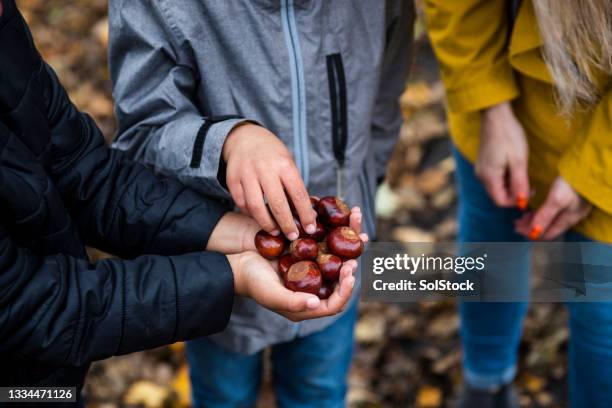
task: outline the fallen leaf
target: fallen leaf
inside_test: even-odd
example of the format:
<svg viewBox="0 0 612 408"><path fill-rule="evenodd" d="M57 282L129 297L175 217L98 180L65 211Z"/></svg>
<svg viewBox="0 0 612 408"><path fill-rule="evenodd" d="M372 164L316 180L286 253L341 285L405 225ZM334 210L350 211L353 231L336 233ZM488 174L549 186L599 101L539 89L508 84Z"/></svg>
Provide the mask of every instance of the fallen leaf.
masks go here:
<svg viewBox="0 0 612 408"><path fill-rule="evenodd" d="M442 394L439 388L427 385L422 387L418 390L416 400L416 406L420 408L432 408L439 407L442 402Z"/></svg>

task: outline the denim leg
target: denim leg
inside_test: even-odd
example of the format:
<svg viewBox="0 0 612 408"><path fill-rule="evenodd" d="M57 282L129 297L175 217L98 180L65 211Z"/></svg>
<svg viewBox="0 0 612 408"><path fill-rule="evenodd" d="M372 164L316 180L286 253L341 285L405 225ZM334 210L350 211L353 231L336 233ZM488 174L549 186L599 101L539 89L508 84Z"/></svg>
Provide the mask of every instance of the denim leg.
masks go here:
<svg viewBox="0 0 612 408"><path fill-rule="evenodd" d="M528 303L520 302L462 302L460 306L461 328L461 336L464 350L463 365L465 381L472 387L486 389L509 383L513 380L516 371L517 357L517 349L520 341L522 324ZM491 200L475 174L473 166L455 149L456 171L459 199L459 210L458 214L459 230L459 242L525 242L524 238L514 232L513 220L520 216L519 210L499 208ZM527 256L523 259L516 259L514 270L506 271L521 279L528 280L530 258Z"/></svg>
<svg viewBox="0 0 612 408"><path fill-rule="evenodd" d="M193 407L220 408L249 408L255 406L261 381L262 363L262 352L252 355L246 355L229 351L208 339L204 338L199 340L189 341L186 348L192 386Z"/></svg>
<svg viewBox="0 0 612 408"><path fill-rule="evenodd" d="M272 355L274 384L279 408L310 408L314 407L341 408L345 406L346 382L353 351L353 331L357 314L357 302L355 302L340 319L322 331L285 343L273 346Z"/></svg>
<svg viewBox="0 0 612 408"><path fill-rule="evenodd" d="M570 317L569 322L571 336L569 350L569 377L570 403L573 408L595 408L612 407L612 302L571 302L567 304ZM593 264L612 265L612 253L607 247L593 247L583 250L583 257ZM572 242L585 242L591 240L579 234L570 232L565 240Z"/></svg>

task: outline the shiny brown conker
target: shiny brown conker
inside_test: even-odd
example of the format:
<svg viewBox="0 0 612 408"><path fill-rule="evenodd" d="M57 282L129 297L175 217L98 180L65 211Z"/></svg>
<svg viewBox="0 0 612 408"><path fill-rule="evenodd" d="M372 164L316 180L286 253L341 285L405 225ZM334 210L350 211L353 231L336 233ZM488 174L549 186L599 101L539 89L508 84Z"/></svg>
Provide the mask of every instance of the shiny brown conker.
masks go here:
<svg viewBox="0 0 612 408"><path fill-rule="evenodd" d="M323 283L322 277L319 269L316 263L311 261L301 261L292 265L287 272L285 279L285 286L289 289L295 291L311 293L311 294L318 295Z"/></svg>
<svg viewBox="0 0 612 408"><path fill-rule="evenodd" d="M348 259L355 259L359 257L363 251L364 245L358 234L350 227L339 227L331 231L328 235L326 241L331 253L345 260Z"/></svg>
<svg viewBox="0 0 612 408"><path fill-rule="evenodd" d="M282 279L284 280L286 276L288 269L293 265L294 261L291 255L291 254L288 253L281 256L278 262L278 270Z"/></svg>
<svg viewBox="0 0 612 408"><path fill-rule="evenodd" d="M306 233L306 237L311 238L317 241L319 241L324 240L327 234L327 231L324 225L318 221L316 223L316 228L314 233L310 234Z"/></svg>
<svg viewBox="0 0 612 408"><path fill-rule="evenodd" d="M316 259L318 252L318 248L317 243L314 239L310 238L299 238L291 243L289 250L294 262L305 260L312 260Z"/></svg>
<svg viewBox="0 0 612 408"><path fill-rule="evenodd" d="M319 290L318 294L316 295L321 299L328 299L332 294L334 290L334 283L326 282L324 282Z"/></svg>
<svg viewBox="0 0 612 408"><path fill-rule="evenodd" d="M274 236L268 233L261 229L255 236L254 241L256 248L260 255L267 259L275 259L279 257L284 251L286 247L286 242L283 236Z"/></svg>
<svg viewBox="0 0 612 408"><path fill-rule="evenodd" d="M316 261L319 267L322 276L324 280L330 282L334 282L338 280L340 274L340 270L342 266L342 259L335 255L331 254L318 254Z"/></svg>
<svg viewBox="0 0 612 408"><path fill-rule="evenodd" d="M323 223L331 227L349 226L350 210L346 203L337 197L328 196L320 199L316 204L316 210Z"/></svg>

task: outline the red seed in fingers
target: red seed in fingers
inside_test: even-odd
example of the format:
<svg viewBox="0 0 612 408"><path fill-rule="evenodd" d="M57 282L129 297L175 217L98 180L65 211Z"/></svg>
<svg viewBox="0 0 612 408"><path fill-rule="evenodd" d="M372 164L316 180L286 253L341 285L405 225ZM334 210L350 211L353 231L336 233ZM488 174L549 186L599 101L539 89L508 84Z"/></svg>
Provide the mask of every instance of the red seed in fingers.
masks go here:
<svg viewBox="0 0 612 408"><path fill-rule="evenodd" d="M321 287L317 295L321 300L327 299L331 296L334 290L334 283L326 282L324 282Z"/></svg>
<svg viewBox="0 0 612 408"><path fill-rule="evenodd" d="M316 228L314 233L305 235L306 237L311 238L317 241L321 241L324 240L327 234L327 230L323 224L317 221L316 224Z"/></svg>
<svg viewBox="0 0 612 408"><path fill-rule="evenodd" d="M330 254L318 254L316 260L324 280L330 282L334 282L338 280L340 274L340 270L342 266L342 260L337 256Z"/></svg>
<svg viewBox="0 0 612 408"><path fill-rule="evenodd" d="M340 227L331 231L328 235L326 241L331 253L345 260L358 258L363 253L364 245L358 234L350 227Z"/></svg>
<svg viewBox="0 0 612 408"><path fill-rule="evenodd" d="M329 197L324 197L319 200L316 205L316 210L323 223L331 227L349 226L350 210L347 204L338 197L328 196Z"/></svg>
<svg viewBox="0 0 612 408"><path fill-rule="evenodd" d="M294 261L291 255L289 254L285 254L280 257L278 264L278 270L283 281L286 277L287 272L292 265L293 265Z"/></svg>
<svg viewBox="0 0 612 408"><path fill-rule="evenodd" d="M321 273L316 263L311 261L301 261L292 265L287 272L285 279L285 286L292 291L304 292L318 295L320 289L323 283Z"/></svg>
<svg viewBox="0 0 612 408"><path fill-rule="evenodd" d="M270 234L263 230L260 230L255 236L254 241L256 248L260 255L267 259L276 259L283 253L286 248L286 242L283 236L274 236Z"/></svg>
<svg viewBox="0 0 612 408"><path fill-rule="evenodd" d="M317 242L311 238L299 238L291 243L289 250L289 252L295 262L305 260L315 260L317 256L318 250Z"/></svg>

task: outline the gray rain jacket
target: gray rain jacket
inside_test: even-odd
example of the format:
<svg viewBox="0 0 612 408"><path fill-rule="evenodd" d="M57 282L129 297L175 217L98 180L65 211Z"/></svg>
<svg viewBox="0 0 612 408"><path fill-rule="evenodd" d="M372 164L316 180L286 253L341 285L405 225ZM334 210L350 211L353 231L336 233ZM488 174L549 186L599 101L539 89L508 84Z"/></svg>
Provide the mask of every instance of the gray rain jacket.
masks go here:
<svg viewBox="0 0 612 408"><path fill-rule="evenodd" d="M110 64L119 130L114 146L162 174L175 175L189 186L223 198L230 198L224 182L224 167L221 152L225 138L235 125L245 120L256 121L281 138L290 149L310 193L319 196L340 194L351 206L360 205L364 214L364 228L372 237L375 232L374 196L377 183L384 175L387 162L397 139L402 120L398 100L404 88L409 62L414 14L412 0L186 0L179 2L168 0L110 0ZM334 321L335 317L295 323L260 307L250 299L237 298L228 329L213 338L234 352L255 353L270 344L283 342L321 330Z"/></svg>

